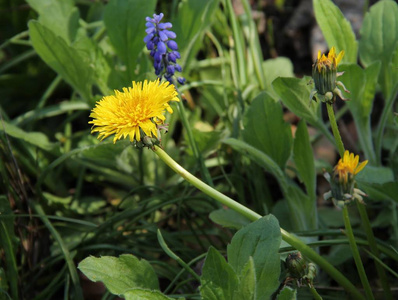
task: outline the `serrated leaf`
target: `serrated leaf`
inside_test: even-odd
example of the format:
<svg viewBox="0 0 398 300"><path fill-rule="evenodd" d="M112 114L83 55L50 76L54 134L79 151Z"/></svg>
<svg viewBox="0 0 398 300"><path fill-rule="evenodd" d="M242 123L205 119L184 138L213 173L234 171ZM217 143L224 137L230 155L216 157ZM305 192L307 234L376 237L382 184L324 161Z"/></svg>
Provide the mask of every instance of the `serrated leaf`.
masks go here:
<svg viewBox="0 0 398 300"><path fill-rule="evenodd" d="M248 225L251 221L237 212L231 209L217 209L219 210L212 211L209 216L209 217L213 222L222 226L230 228L239 229L246 225Z"/></svg>
<svg viewBox="0 0 398 300"><path fill-rule="evenodd" d="M238 291L235 295L234 300L239 300L243 299L248 300L255 300L256 298L256 276L254 262L252 256L251 258L250 256L248 261L243 268L239 276L239 282Z"/></svg>
<svg viewBox="0 0 398 300"><path fill-rule="evenodd" d="M224 257L214 248L210 247L208 252L206 258L202 271L200 291L202 298L208 300L231 300L237 288L238 284L238 279L234 271L230 265L226 262Z"/></svg>
<svg viewBox="0 0 398 300"><path fill-rule="evenodd" d="M109 38L117 53L126 65L128 76L127 83L130 83L135 77L134 72L137 62L138 55L144 48L145 44L143 40L146 34L145 31L145 17L153 15L157 0L148 0L144 1L140 0L111 0L106 6L104 10L104 20Z"/></svg>
<svg viewBox="0 0 398 300"><path fill-rule="evenodd" d="M219 4L219 0L203 0L199 1L195 0L188 0L184 1L181 1L179 6L178 13L173 21L173 29L177 36L176 41L181 52L181 56L180 65L185 68L188 61L196 55L202 45L201 41L199 39L204 33L204 31L211 23L217 7Z"/></svg>
<svg viewBox="0 0 398 300"><path fill-rule="evenodd" d="M159 291L135 288L133 289L128 291L123 295L126 300L170 300L175 298L172 298L168 297Z"/></svg>
<svg viewBox="0 0 398 300"><path fill-rule="evenodd" d="M69 44L73 41L76 35L79 25L79 13L78 9L74 5L74 0L27 0L28 4L35 10L39 13L39 20L41 24L48 28L51 28L54 33L62 38Z"/></svg>
<svg viewBox="0 0 398 300"><path fill-rule="evenodd" d="M277 102L267 93L262 93L254 99L245 115L244 122L244 129L242 133L243 140L257 149L263 152L272 158L279 166L283 170L287 160L291 154L292 138L290 125L283 120L283 114L281 105Z"/></svg>
<svg viewBox="0 0 398 300"><path fill-rule="evenodd" d="M294 146L293 150L294 158L299 177L306 187L307 193L312 201L316 201L316 176L313 152L310 141L307 127L304 121L300 121L297 127L294 142Z"/></svg>
<svg viewBox="0 0 398 300"><path fill-rule="evenodd" d="M282 290L278 295L277 299L280 300L293 300L297 299L297 290L291 288L286 286Z"/></svg>
<svg viewBox="0 0 398 300"><path fill-rule="evenodd" d="M58 149L56 144L49 142L49 141L46 135L40 132L27 132L23 130L18 127L8 123L4 121L3 124L0 124L0 132L4 132L8 135L15 138L19 139L39 148L40 149L57 154L59 153L59 149ZM3 126L4 123L4 128Z"/></svg>
<svg viewBox="0 0 398 300"><path fill-rule="evenodd" d="M314 11L316 19L328 44L329 48L335 47L337 53L344 49L345 54L342 60L344 62L356 63L357 60L358 44L355 38L355 35L348 20L344 16L338 7L330 0L313 0Z"/></svg>
<svg viewBox="0 0 398 300"><path fill-rule="evenodd" d="M241 272L251 257L252 257L254 264L256 276L256 299L260 300L264 299L268 300L279 285L280 263L279 248L281 241L281 236L279 224L276 218L272 215L268 215L246 226L237 232L232 239L231 243L227 249L229 263L236 272Z"/></svg>
<svg viewBox="0 0 398 300"><path fill-rule="evenodd" d="M91 99L92 68L89 65L79 54L73 47L67 45L65 41L51 30L36 21L31 21L28 23L29 27L29 33L32 44L37 53L44 61L48 65L55 71L87 100Z"/></svg>
<svg viewBox="0 0 398 300"><path fill-rule="evenodd" d="M383 94L387 99L393 87L396 82L393 82L394 74L398 72L389 66L394 52L397 48L398 44L398 4L394 1L388 0L384 0L378 2L371 7L369 12L365 16L361 30L361 38L359 42L359 54L361 62L366 66L368 66L375 61L380 60L383 62L379 76L379 82L382 86Z"/></svg>
<svg viewBox="0 0 398 300"><path fill-rule="evenodd" d="M126 293L129 289L138 288L153 290L159 290L159 283L155 272L151 265L144 259L139 260L138 258L132 255L124 254L118 257L104 256L99 258L93 257L89 257L80 262L78 268L91 280L95 282L102 281L109 291L114 294L119 295Z"/></svg>

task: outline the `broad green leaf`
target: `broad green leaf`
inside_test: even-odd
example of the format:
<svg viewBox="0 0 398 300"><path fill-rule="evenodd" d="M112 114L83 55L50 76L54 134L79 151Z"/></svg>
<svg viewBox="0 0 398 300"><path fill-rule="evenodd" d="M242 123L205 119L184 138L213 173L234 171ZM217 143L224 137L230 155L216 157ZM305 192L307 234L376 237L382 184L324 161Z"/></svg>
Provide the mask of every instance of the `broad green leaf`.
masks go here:
<svg viewBox="0 0 398 300"><path fill-rule="evenodd" d="M11 293L14 299L18 299L18 269L16 257L17 241L14 230L14 218L12 217L13 213L10 206L10 202L8 200L5 196L0 196L0 245L2 250L5 263L7 278L5 278L3 269L0 269L3 271L0 278L1 280L1 287L7 287L7 282L10 287Z"/></svg>
<svg viewBox="0 0 398 300"><path fill-rule="evenodd" d="M248 300L255 300L256 298L256 276L254 262L252 257L249 257L249 259L246 264L243 268L240 275L239 276L239 282L238 291L235 295L234 300L239 300L243 299Z"/></svg>
<svg viewBox="0 0 398 300"><path fill-rule="evenodd" d="M4 121L3 124L0 124L0 132L4 132L8 135L26 142L43 150L54 153L54 154L59 153L59 149L58 149L56 144L49 142L49 141L46 135L40 132L27 132L23 130L18 127L8 123ZM4 123L4 128L3 126Z"/></svg>
<svg viewBox="0 0 398 300"><path fill-rule="evenodd" d="M144 1L140 0L111 0L106 6L104 12L104 20L109 38L117 53L124 62L126 64L128 77L128 82L135 78L134 72L137 64L137 59L139 54L144 48L145 44L143 40L146 35L145 30L145 19L147 16L151 17L155 9L157 0L148 0Z"/></svg>
<svg viewBox="0 0 398 300"><path fill-rule="evenodd" d="M237 229L239 229L246 225L248 225L251 221L237 212L231 209L217 209L219 210L212 211L209 216L211 220L215 223L225 227Z"/></svg>
<svg viewBox="0 0 398 300"><path fill-rule="evenodd" d="M139 260L138 258L132 255L124 254L118 257L104 256L99 258L93 257L89 257L80 262L78 268L91 280L95 282L100 281L104 283L104 284L110 292L117 295L121 295L130 289L135 288L140 288L152 290L159 290L159 283L155 272L151 265L144 259Z"/></svg>
<svg viewBox="0 0 398 300"><path fill-rule="evenodd" d="M75 4L73 0L27 0L28 4L35 10L39 13L39 20L42 25L50 29L57 35L64 39L63 40L69 44L73 41L76 35L79 25L79 13L78 9L73 5Z"/></svg>
<svg viewBox="0 0 398 300"><path fill-rule="evenodd" d="M384 201L388 199L398 202L398 182L394 181L390 182L388 182L381 184L374 183L358 182L358 187L366 193L369 196L365 198L365 202L369 199L370 199L378 201Z"/></svg>
<svg viewBox="0 0 398 300"><path fill-rule="evenodd" d="M298 186L291 184L288 188L287 192L284 193L290 212L290 222L292 223L294 230L303 231L317 228L317 222L316 203L314 199L310 199Z"/></svg>
<svg viewBox="0 0 398 300"><path fill-rule="evenodd" d="M238 279L234 271L230 265L226 262L224 257L214 248L210 247L208 252L206 258L202 271L200 293L203 299L210 300L232 300L235 293L238 285Z"/></svg>
<svg viewBox="0 0 398 300"><path fill-rule="evenodd" d="M39 56L55 71L60 75L88 101L91 97L92 70L88 62L84 60L74 48L68 45L62 38L58 36L51 30L36 21L31 21L28 23L29 27L29 33L32 44Z"/></svg>
<svg viewBox="0 0 398 300"><path fill-rule="evenodd" d="M284 191L288 190L287 189L287 184L285 175L275 161L263 152L244 142L233 138L229 138L223 141L223 142L242 154L243 155L248 157L254 162L275 176Z"/></svg>
<svg viewBox="0 0 398 300"><path fill-rule="evenodd" d="M391 0L383 0L376 3L371 7L369 12L365 16L361 30L360 48L359 51L361 62L366 66L367 66L376 60L390 61L391 56L395 49L398 41L398 21L397 17L398 13L398 6L396 2Z"/></svg>
<svg viewBox="0 0 398 300"><path fill-rule="evenodd" d="M228 245L227 251L229 263L237 273L241 273L251 256L252 257L256 275L256 299L260 300L264 299L268 300L279 285L280 265L279 247L281 242L281 236L279 224L276 218L272 215L268 215L240 229L233 237L230 245Z"/></svg>
<svg viewBox="0 0 398 300"><path fill-rule="evenodd" d="M356 63L357 59L358 45L354 33L348 20L344 16L338 7L330 0L313 0L314 11L316 19L328 44L329 48L335 47L337 54L344 49L345 53L342 61L347 62Z"/></svg>
<svg viewBox="0 0 398 300"><path fill-rule="evenodd" d="M283 120L283 115L282 108L279 102L276 102L271 96L266 93L262 93L254 99L245 115L244 122L244 128L242 135L244 141L271 157L279 166L283 170L287 160L291 154L292 142L292 137L290 125Z"/></svg>
<svg viewBox="0 0 398 300"><path fill-rule="evenodd" d="M320 107L320 103L309 99L311 87L309 86L310 78L306 77L302 79L280 77L273 81L272 86L284 104L288 109L299 117L304 119L313 126L317 128L331 140L334 140L326 127L319 118Z"/></svg>
<svg viewBox="0 0 398 300"><path fill-rule="evenodd" d="M369 120L372 109L374 97L376 90L377 79L380 68L380 62L375 62L367 67L366 69L363 69L356 64L342 64L339 70L345 73L342 76L338 78L346 87L350 92L350 94L346 94L350 99L350 101L345 102L349 107L355 118L359 120Z"/></svg>
<svg viewBox="0 0 398 300"><path fill-rule="evenodd" d="M297 290L291 288L287 286L286 285L278 295L277 300L293 300L297 299Z"/></svg>
<svg viewBox="0 0 398 300"><path fill-rule="evenodd" d="M291 60L285 57L277 57L279 58L268 59L263 62L262 66L264 74L266 74L265 78L265 82L266 90L274 97L278 97L272 89L272 82L278 77L294 77L293 66Z"/></svg>
<svg viewBox="0 0 398 300"><path fill-rule="evenodd" d="M361 38L359 44L359 53L361 62L366 66L368 66L375 61L381 60L382 64L381 70L379 76L379 83L381 84L384 95L387 99L395 82L391 82L397 70L391 67L390 63L392 60L393 54L398 45L398 4L394 1L388 0L384 0L378 2L371 7L369 12L365 16L361 30Z"/></svg>
<svg viewBox="0 0 398 300"><path fill-rule="evenodd" d="M76 50L83 59L89 63L93 70L93 82L98 86L100 90L103 95L108 95L113 93L112 89L108 86L109 85L110 78L112 75L111 60L106 57L103 51L98 44L91 39L87 37L86 33L79 35L73 45Z"/></svg>
<svg viewBox="0 0 398 300"><path fill-rule="evenodd" d="M195 0L187 0L185 1L181 1L179 5L178 13L173 21L173 29L177 36L176 41L179 47L181 54L180 64L184 69L186 66L188 61L196 55L199 50L203 45L199 37L203 36L205 30L211 23L216 10L219 4L219 0L203 0L199 1Z"/></svg>
<svg viewBox="0 0 398 300"><path fill-rule="evenodd" d="M226 133L224 132L214 130L210 131L202 131L195 128L192 128L192 130L199 152L201 152L203 157L205 158L212 153L217 150L218 147L220 143L220 140L226 136ZM192 156L193 156L193 152L191 147L189 144L189 147L186 152Z"/></svg>
<svg viewBox="0 0 398 300"><path fill-rule="evenodd" d="M79 157L89 160L101 166L105 166L111 168L117 167L117 161L119 156L130 144L122 141L115 144L111 142L107 143L108 142L103 142L99 143L96 147L92 147L84 150L79 154Z"/></svg>
<svg viewBox="0 0 398 300"><path fill-rule="evenodd" d="M305 122L300 121L297 127L295 135L293 152L294 156L294 162L295 162L299 177L306 187L307 193L312 201L316 201L316 176L313 152L310 141L307 127Z"/></svg>
<svg viewBox="0 0 398 300"><path fill-rule="evenodd" d="M136 288L129 290L123 294L123 297L127 300L171 300L175 298L172 298L168 297L159 291L145 289ZM180 299L182 298L177 298Z"/></svg>
<svg viewBox="0 0 398 300"><path fill-rule="evenodd" d="M394 175L392 169L385 167L376 167L368 165L367 164L363 170L356 175L356 179L361 182L371 183L382 184L389 182L393 182L394 180Z"/></svg>
<svg viewBox="0 0 398 300"><path fill-rule="evenodd" d="M348 96L351 101L346 101L346 105L350 108L350 110L353 115L358 133L359 140L361 147L365 153L367 159L369 159L371 163L375 163L376 159L372 140L372 136L370 120L370 116L373 105L374 97L376 90L377 80L380 68L380 62L375 62L368 66L365 70L361 68L356 64L342 65L339 70L344 72L344 75L338 78L343 82L347 89L351 92Z"/></svg>

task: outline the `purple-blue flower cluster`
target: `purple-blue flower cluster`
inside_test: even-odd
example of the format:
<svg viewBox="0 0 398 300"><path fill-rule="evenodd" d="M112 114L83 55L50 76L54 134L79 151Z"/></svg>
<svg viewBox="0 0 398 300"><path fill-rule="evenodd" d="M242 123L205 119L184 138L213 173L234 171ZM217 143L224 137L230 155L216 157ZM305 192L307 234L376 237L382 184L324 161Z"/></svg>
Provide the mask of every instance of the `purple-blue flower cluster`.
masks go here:
<svg viewBox="0 0 398 300"><path fill-rule="evenodd" d="M182 70L181 66L176 61L181 57L178 51L178 44L172 39L176 39L176 35L173 31L169 30L172 26L171 22L162 23L161 21L164 15L162 12L158 15L154 14L152 18L146 16L146 31L147 35L144 39L147 49L150 50L150 54L154 59L154 66L156 75L160 77L164 76L164 78L173 84L173 77L176 71L181 72ZM177 81L181 84L185 84L185 78L178 76Z"/></svg>

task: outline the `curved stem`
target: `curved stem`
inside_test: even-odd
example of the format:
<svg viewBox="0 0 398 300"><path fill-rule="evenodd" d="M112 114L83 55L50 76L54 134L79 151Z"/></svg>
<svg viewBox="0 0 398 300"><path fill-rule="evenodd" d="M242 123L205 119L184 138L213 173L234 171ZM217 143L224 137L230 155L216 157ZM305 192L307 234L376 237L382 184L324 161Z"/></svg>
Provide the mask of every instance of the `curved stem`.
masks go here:
<svg viewBox="0 0 398 300"><path fill-rule="evenodd" d="M174 171L181 176L187 181L206 194L215 200L236 211L252 221L255 221L262 217L262 216L223 194L203 182L191 174L176 162L162 149L157 146L155 146L153 150L156 155ZM350 293L353 299L363 299L362 295L348 279L333 266L321 256L304 243L298 238L281 228L280 227L282 239L298 250L307 258L319 266L343 287L346 291Z"/></svg>
<svg viewBox="0 0 398 300"><path fill-rule="evenodd" d="M311 293L313 296L315 300L321 300L323 299L318 293L313 285L309 285L309 290L310 288Z"/></svg>
<svg viewBox="0 0 398 300"><path fill-rule="evenodd" d="M357 269L359 275L367 297L367 299L374 299L371 288L364 269L356 243L349 217L347 205L343 205L343 214L344 222L346 230L346 233L349 240L350 246L354 259Z"/></svg>
<svg viewBox="0 0 398 300"><path fill-rule="evenodd" d="M337 124L333 107L333 104L326 103L328 115L329 117L330 123L332 130L338 149L341 158L342 156L343 158L345 149L339 132Z"/></svg>

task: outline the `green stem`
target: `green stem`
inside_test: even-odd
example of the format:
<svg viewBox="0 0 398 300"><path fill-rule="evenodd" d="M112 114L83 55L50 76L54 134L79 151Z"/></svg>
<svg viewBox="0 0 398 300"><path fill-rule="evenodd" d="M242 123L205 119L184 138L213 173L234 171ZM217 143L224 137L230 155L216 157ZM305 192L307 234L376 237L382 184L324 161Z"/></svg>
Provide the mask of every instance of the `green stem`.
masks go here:
<svg viewBox="0 0 398 300"><path fill-rule="evenodd" d="M371 288L364 269L356 243L349 217L347 205L344 205L343 210L343 215L346 232L347 236L349 240L350 246L354 259L360 279L365 290L365 293L367 297L367 299L374 299Z"/></svg>
<svg viewBox="0 0 398 300"><path fill-rule="evenodd" d="M357 207L359 211L364 229L368 240L371 251L375 257L380 258L380 253L378 249L374 235L371 226L365 206L357 200L356 201ZM392 295L386 274L384 269L382 265L377 261L375 261L376 269L382 285L384 291L385 299L392 300Z"/></svg>
<svg viewBox="0 0 398 300"><path fill-rule="evenodd" d="M326 103L328 115L329 117L330 123L332 130L338 149L341 158L342 157L344 156L345 149L339 132L335 116L333 106L333 104Z"/></svg>
<svg viewBox="0 0 398 300"><path fill-rule="evenodd" d="M174 171L194 186L215 200L236 211L247 218L252 221L258 220L262 216L221 193L203 182L191 174L171 158L167 153L157 146L155 146L154 151L155 154ZM298 238L281 228L282 239L299 251L307 258L319 266L343 287L346 291L350 293L353 299L363 299L362 295L348 279L326 260Z"/></svg>
<svg viewBox="0 0 398 300"><path fill-rule="evenodd" d="M309 288L315 300L321 300L323 299L318 293L313 285L308 285Z"/></svg>
<svg viewBox="0 0 398 300"><path fill-rule="evenodd" d="M173 259L176 261L187 271L199 282L200 282L200 277L195 271L191 269L189 265L186 263L177 255L169 248L164 239L159 229L157 231L157 236L159 243L161 247L166 253L168 255Z"/></svg>

